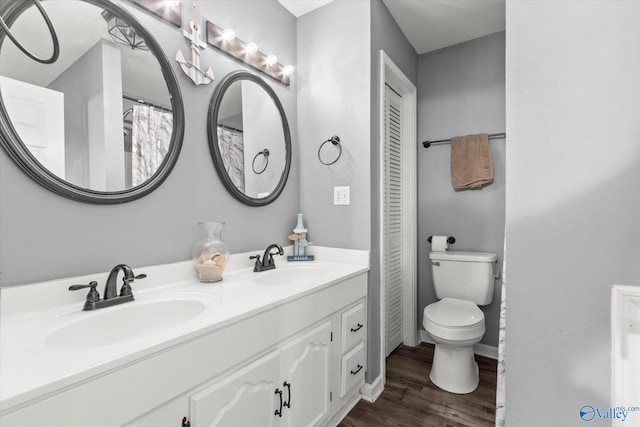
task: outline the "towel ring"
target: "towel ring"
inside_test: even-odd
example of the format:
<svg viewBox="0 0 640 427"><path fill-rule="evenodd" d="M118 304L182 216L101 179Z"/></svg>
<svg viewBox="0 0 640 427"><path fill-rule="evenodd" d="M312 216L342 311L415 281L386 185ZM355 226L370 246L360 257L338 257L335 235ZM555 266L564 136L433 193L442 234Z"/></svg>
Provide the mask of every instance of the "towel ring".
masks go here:
<svg viewBox="0 0 640 427"><path fill-rule="evenodd" d="M58 59L59 53L59 44L56 32L51 21L39 0L32 0L34 4L40 12L46 23L53 41L53 51L52 56L48 59L43 59L36 56L26 49L15 37L12 33L2 17L0 17L0 26L12 41L22 52L35 61L45 64L52 64Z"/></svg>
<svg viewBox="0 0 640 427"><path fill-rule="evenodd" d="M252 166L253 172L257 174L261 174L265 171L268 166L270 153L268 149L267 150L266 148L261 151L257 153L254 157L252 162ZM265 165L263 169L259 171L256 170L255 164L256 160L261 154L265 157L266 161Z"/></svg>
<svg viewBox="0 0 640 427"><path fill-rule="evenodd" d="M333 164L337 162L341 156L342 154L342 147L340 143L340 139L339 136L335 135L322 143L318 151L318 158L321 163L328 166ZM334 146L338 146L339 150L339 152L336 158L336 159L331 162L324 162L321 157L321 151L326 143L331 142Z"/></svg>

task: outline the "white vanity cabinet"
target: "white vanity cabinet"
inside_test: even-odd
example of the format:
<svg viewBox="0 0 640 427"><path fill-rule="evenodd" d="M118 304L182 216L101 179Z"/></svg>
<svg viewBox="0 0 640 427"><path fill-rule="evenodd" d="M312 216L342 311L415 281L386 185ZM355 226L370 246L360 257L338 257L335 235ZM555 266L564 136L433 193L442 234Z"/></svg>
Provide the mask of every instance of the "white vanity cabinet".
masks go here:
<svg viewBox="0 0 640 427"><path fill-rule="evenodd" d="M228 427L247 426L311 426L320 425L329 415L331 322L326 321L290 341L277 350L271 352L221 380L215 382L189 398L190 425L195 426Z"/></svg>
<svg viewBox="0 0 640 427"><path fill-rule="evenodd" d="M0 409L0 425L4 427L105 426L145 427L266 426L280 427L335 426L358 401L366 367L366 323L367 267L326 262L319 267L334 273L308 285L284 284L264 285L227 281L220 287L205 288L199 284L188 285L183 292L211 290L223 302L213 308L206 321L199 321L198 326L166 341L152 343L97 363L86 352L55 350L47 359L37 352L25 352L24 369L13 375L17 382L32 375L28 367L51 371L82 360L91 360L87 367L23 393L10 395L5 387ZM115 348L104 347L91 350L98 358L107 350L117 353ZM14 357L10 365L22 368L22 360ZM48 367L36 362L38 357L49 362Z"/></svg>
<svg viewBox="0 0 640 427"><path fill-rule="evenodd" d="M304 298L271 310L259 321L260 325L284 330L304 326L301 330L257 355L219 375L131 423L126 427L149 427L174 426L177 420L186 418L185 425L192 427L236 427L241 426L296 427L329 426L336 425L359 399L359 388L364 384L366 322L366 275L360 275ZM242 342L256 340L261 333L243 335ZM247 356L238 352L238 360ZM276 320L272 323L269 318L274 315ZM233 353L233 348L226 349Z"/></svg>

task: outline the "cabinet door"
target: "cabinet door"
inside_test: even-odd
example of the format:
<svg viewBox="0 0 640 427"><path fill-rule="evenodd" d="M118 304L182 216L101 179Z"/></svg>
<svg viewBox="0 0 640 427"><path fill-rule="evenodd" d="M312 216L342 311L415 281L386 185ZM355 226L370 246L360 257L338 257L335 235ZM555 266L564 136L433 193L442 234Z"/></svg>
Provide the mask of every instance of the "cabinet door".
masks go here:
<svg viewBox="0 0 640 427"><path fill-rule="evenodd" d="M269 426L275 426L280 418L275 415L275 410L279 409L280 403L279 396L274 392L280 384L280 360L278 351L274 351L246 366L234 372L227 377L213 384L190 398L190 420L193 427L208 427Z"/></svg>
<svg viewBox="0 0 640 427"><path fill-rule="evenodd" d="M331 326L332 322L328 321L296 338L281 348L282 372L282 382L278 385L283 391L283 397L285 405L282 421L286 427L300 427L321 425L329 413Z"/></svg>

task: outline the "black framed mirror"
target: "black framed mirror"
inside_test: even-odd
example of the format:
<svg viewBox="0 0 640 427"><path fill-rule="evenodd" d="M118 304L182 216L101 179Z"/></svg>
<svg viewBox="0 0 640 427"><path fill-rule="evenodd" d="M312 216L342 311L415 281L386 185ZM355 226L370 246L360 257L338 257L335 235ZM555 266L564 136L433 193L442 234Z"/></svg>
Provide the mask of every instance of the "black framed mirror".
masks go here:
<svg viewBox="0 0 640 427"><path fill-rule="evenodd" d="M82 202L100 204L124 203L143 197L157 188L166 178L175 165L181 149L184 129L184 113L181 93L172 67L159 44L129 11L108 0L62 0L40 2L51 21L59 42L59 56L52 64L44 64L34 61L18 49L4 31L0 28L0 135L3 148L20 168L39 184L60 195ZM53 50L52 36L34 0L16 0L0 3L0 15L16 40L37 56L48 58Z"/></svg>
<svg viewBox="0 0 640 427"><path fill-rule="evenodd" d="M252 206L264 206L276 200L284 188L289 174L291 163L291 138L287 118L281 103L273 89L260 77L245 71L236 71L225 76L216 87L210 103L208 117L208 136L210 149L217 172L226 188L237 200Z"/></svg>

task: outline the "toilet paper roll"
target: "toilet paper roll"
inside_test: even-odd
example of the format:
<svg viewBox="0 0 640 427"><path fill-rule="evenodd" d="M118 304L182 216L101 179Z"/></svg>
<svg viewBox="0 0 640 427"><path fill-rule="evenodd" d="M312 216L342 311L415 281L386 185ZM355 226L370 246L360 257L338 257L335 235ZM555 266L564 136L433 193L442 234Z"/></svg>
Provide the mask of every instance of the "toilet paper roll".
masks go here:
<svg viewBox="0 0 640 427"><path fill-rule="evenodd" d="M444 251L448 250L448 236L432 236L431 247L432 251L436 252L439 251Z"/></svg>

